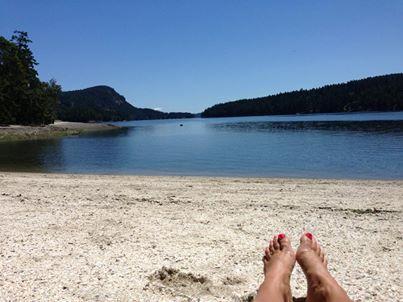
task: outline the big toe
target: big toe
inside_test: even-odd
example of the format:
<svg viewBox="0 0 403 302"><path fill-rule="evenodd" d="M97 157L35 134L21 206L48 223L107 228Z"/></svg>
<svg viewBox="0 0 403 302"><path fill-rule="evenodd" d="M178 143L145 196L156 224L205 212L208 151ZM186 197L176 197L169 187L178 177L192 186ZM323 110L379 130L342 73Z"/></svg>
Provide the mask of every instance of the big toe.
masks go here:
<svg viewBox="0 0 403 302"><path fill-rule="evenodd" d="M315 250L315 244L316 242L311 233L303 233L300 238L300 248L308 249L312 249Z"/></svg>
<svg viewBox="0 0 403 302"><path fill-rule="evenodd" d="M292 250L291 243L288 237L284 234L280 234L276 237L278 237L278 240L280 247L281 250Z"/></svg>

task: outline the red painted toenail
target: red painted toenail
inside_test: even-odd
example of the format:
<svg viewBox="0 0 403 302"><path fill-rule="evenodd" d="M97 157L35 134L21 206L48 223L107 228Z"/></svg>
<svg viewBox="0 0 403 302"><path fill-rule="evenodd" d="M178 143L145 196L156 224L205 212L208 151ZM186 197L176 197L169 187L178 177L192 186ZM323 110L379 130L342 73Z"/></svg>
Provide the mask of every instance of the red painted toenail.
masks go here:
<svg viewBox="0 0 403 302"><path fill-rule="evenodd" d="M311 240L312 240L313 236L312 234L308 232L308 233L305 234L305 236Z"/></svg>
<svg viewBox="0 0 403 302"><path fill-rule="evenodd" d="M282 233L277 236L279 240L283 239L287 236L286 235Z"/></svg>

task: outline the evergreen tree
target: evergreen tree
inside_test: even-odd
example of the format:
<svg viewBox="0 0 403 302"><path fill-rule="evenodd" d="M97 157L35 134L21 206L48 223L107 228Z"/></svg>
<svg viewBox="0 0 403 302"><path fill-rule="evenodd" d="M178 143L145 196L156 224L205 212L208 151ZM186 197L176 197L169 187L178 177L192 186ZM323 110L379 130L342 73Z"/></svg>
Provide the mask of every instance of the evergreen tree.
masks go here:
<svg viewBox="0 0 403 302"><path fill-rule="evenodd" d="M25 125L40 125L53 123L55 116L56 106L61 89L59 85L56 84L55 80L51 80L49 83L41 82L35 69L37 63L28 44L32 42L28 37L27 32L16 31L9 41L5 37L0 37L0 124L11 124L13 123Z"/></svg>

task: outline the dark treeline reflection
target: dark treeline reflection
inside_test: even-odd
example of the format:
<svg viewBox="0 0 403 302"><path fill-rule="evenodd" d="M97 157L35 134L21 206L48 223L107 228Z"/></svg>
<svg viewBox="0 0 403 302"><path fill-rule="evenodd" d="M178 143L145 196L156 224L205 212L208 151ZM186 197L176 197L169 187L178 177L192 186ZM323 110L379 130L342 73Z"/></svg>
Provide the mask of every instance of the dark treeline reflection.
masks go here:
<svg viewBox="0 0 403 302"><path fill-rule="evenodd" d="M67 137L58 139L21 142L0 142L0 171L24 171L47 172L112 174L179 175L289 177L379 179L403 179L403 112L399 113L386 113L260 117L172 120L132 121L118 124L129 128L114 131Z"/></svg>
<svg viewBox="0 0 403 302"><path fill-rule="evenodd" d="M111 130L103 131L97 131L85 133L81 134L80 137L84 137L103 138L109 138L107 137L114 138L126 136L132 131L133 131L135 127L131 126L129 127L124 127Z"/></svg>
<svg viewBox="0 0 403 302"><path fill-rule="evenodd" d="M20 141L4 143L0 143L0 166L2 171L21 171L44 172L48 171L48 165L55 167L63 167L64 163L63 156L62 140L56 139L49 140Z"/></svg>
<svg viewBox="0 0 403 302"><path fill-rule="evenodd" d="M270 122L264 121L262 122L250 122L228 123L211 124L210 127L218 130L231 131L251 132L260 131L319 131L345 131L369 133L403 133L403 121L304 121L282 122Z"/></svg>
<svg viewBox="0 0 403 302"><path fill-rule="evenodd" d="M122 153L125 148L120 148L120 138L126 137L132 132L139 131L134 127L125 127L114 130L90 132L79 136L74 136L61 138L8 142L0 142L0 171L7 171L54 172L72 172L68 169L71 165L86 167L95 161L99 164L99 167L105 166L105 170L110 165L116 165L116 163L120 163L118 159L123 157ZM103 165L99 160L104 160Z"/></svg>

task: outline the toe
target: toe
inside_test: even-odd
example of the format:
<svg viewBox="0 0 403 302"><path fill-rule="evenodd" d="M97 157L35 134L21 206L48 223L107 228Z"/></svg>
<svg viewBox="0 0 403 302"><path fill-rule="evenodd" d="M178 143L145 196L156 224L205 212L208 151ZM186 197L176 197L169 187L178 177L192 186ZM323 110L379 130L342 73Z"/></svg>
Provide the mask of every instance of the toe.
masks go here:
<svg viewBox="0 0 403 302"><path fill-rule="evenodd" d="M325 259L325 255L323 250L320 246L319 249L319 255L322 261L323 263Z"/></svg>
<svg viewBox="0 0 403 302"><path fill-rule="evenodd" d="M278 238L279 237L275 236L273 238L273 246L275 250L279 250L280 249L280 245L278 239Z"/></svg>
<svg viewBox="0 0 403 302"><path fill-rule="evenodd" d="M279 234L278 236L278 240L280 245L280 249L283 250L291 250L291 243L288 237L283 234Z"/></svg>
<svg viewBox="0 0 403 302"><path fill-rule="evenodd" d="M317 238L312 238L312 249L318 254L320 254L320 246L317 240L315 239Z"/></svg>
<svg viewBox="0 0 403 302"><path fill-rule="evenodd" d="M273 254L275 250L274 247L274 245L273 240L270 240L269 246L269 250L271 254Z"/></svg>
<svg viewBox="0 0 403 302"><path fill-rule="evenodd" d="M264 256L268 261L270 259L271 253L269 247L266 247L264 251Z"/></svg>
<svg viewBox="0 0 403 302"><path fill-rule="evenodd" d="M310 245L312 242L313 237L311 233L303 233L300 238L300 244L306 244Z"/></svg>

